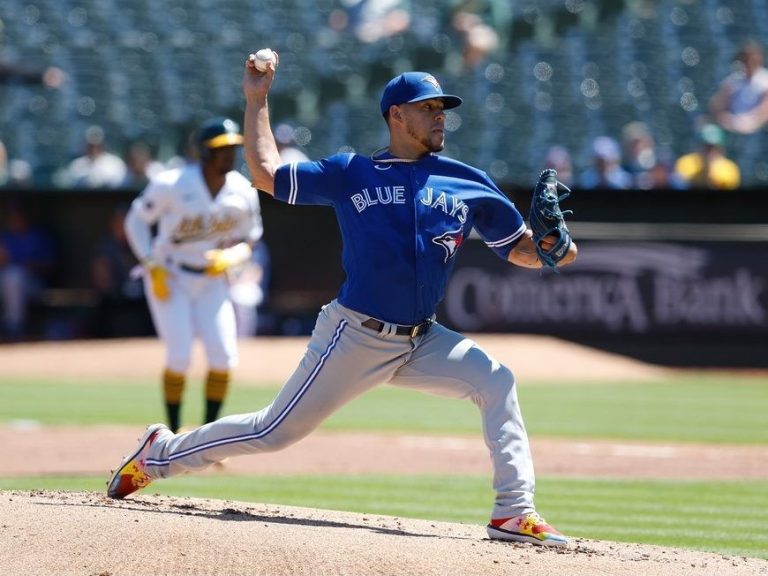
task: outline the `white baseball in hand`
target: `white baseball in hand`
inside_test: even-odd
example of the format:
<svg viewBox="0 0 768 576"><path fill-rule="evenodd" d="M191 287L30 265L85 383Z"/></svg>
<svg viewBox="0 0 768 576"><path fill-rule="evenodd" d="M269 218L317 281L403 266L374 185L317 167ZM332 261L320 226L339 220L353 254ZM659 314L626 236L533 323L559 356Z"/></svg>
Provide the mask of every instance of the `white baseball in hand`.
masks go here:
<svg viewBox="0 0 768 576"><path fill-rule="evenodd" d="M261 72L265 72L267 68L267 63L272 62L275 67L277 64L277 60L276 53L269 48L265 48L258 51L254 54L251 54L249 58L255 69Z"/></svg>

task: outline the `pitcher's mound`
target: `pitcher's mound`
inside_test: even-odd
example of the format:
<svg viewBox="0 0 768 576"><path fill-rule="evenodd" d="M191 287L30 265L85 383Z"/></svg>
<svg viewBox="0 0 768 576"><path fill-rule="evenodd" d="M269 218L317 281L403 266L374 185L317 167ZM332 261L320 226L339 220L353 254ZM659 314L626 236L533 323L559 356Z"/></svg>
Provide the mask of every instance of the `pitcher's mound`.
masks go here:
<svg viewBox="0 0 768 576"><path fill-rule="evenodd" d="M0 491L0 553L3 574L118 576L124 574L151 575L335 575L470 575L487 576L519 573L527 576L560 575L726 575L768 575L768 562L652 546L574 539L567 549L559 550L487 540L483 526L468 525L238 502L169 497L147 494L116 502L96 493Z"/></svg>

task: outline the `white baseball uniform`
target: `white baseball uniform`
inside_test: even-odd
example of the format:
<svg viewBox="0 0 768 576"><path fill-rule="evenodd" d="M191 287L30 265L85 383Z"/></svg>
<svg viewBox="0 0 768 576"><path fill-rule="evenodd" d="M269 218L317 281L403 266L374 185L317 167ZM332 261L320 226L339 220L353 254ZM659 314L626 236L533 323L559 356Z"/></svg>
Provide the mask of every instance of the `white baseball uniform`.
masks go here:
<svg viewBox="0 0 768 576"><path fill-rule="evenodd" d="M166 366L172 371L182 373L189 367L194 338L198 337L203 344L209 366L218 370L228 370L237 364L237 340L235 318L226 274L210 276L205 273L207 250L229 247L243 241L253 244L260 239L263 231L258 194L247 179L237 171L229 171L224 185L214 197L205 184L200 164L189 164L160 174L151 181L140 196L133 201L125 222L129 242L139 261L155 261L169 271L170 298L158 301L151 288L149 276L145 274L145 290L155 326L167 349ZM156 226L156 236L152 236L152 226Z"/></svg>

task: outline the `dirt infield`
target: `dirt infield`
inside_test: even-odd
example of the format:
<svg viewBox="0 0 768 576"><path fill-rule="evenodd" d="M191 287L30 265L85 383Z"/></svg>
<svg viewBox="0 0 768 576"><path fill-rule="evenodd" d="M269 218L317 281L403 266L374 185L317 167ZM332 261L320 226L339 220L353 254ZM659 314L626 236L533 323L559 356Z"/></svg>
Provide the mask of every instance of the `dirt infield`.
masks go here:
<svg viewBox="0 0 768 576"><path fill-rule="evenodd" d="M487 450L479 437L444 437L375 433L334 433L318 431L298 443L279 452L228 460L224 470L228 474L263 475L294 474L394 474L403 475L436 474L456 475L469 474L490 475L491 469ZM743 446L570 440L532 438L532 447L537 473L543 476L589 476L607 478L655 478L743 480L768 478L768 446ZM4 455L0 476L8 477L94 475L105 475L135 444L141 428L120 426L76 427L31 427L25 424L0 426L0 442ZM221 473L219 468L202 473Z"/></svg>
<svg viewBox="0 0 768 576"><path fill-rule="evenodd" d="M650 546L620 544L576 539L565 552L488 541L483 527L247 503L162 497L149 492L119 503L96 493L0 492L0 557L4 558L2 573L51 575L68 574L112 576L123 574L338 574L435 575L450 574L603 575L768 575L768 562ZM224 471L230 474L334 474L383 473L490 474L487 452L478 438L318 432L280 453L229 460ZM532 439L537 473L545 475L566 475L698 478L768 477L768 448L752 447L542 440ZM85 429L70 427L38 427L28 424L0 426L0 444L3 448L1 476L106 475L142 431L130 427L108 426ZM65 376L88 379L155 376L163 362L162 346L152 339L8 346L0 348L0 361L4 376ZM544 337L478 337L478 343L514 370L519 381L529 383L554 376L543 357L554 350L569 371L556 377L575 380L616 381L664 376L665 370ZM256 339L241 343L242 362L236 374L239 383L278 382L287 377L301 356L306 339ZM203 373L204 367L198 350L192 372Z"/></svg>
<svg viewBox="0 0 768 576"><path fill-rule="evenodd" d="M0 346L0 361L3 377L20 376L76 377L86 379L157 376L163 364L164 354L162 346L156 339L118 339L94 341L49 342ZM667 370L620 356L602 352L546 336L474 335L476 342L501 362L511 368L521 383L543 379L582 380L648 380L664 375ZM264 382L281 383L289 377L304 352L307 339L302 337L262 337L240 341L240 363L235 373L238 382ZM201 348L195 347L190 375L201 377L205 369ZM553 371L551 358L558 358L558 365L567 369Z"/></svg>

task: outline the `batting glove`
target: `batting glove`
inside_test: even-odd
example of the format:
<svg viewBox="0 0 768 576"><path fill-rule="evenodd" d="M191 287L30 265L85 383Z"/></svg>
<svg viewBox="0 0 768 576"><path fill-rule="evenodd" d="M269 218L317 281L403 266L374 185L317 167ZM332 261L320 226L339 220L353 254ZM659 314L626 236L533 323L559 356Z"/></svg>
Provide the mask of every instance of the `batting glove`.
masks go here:
<svg viewBox="0 0 768 576"><path fill-rule="evenodd" d="M154 295L157 299L162 301L166 300L170 297L171 293L168 281L168 276L169 274L166 268L155 262L150 260L143 263L149 275L152 291Z"/></svg>
<svg viewBox="0 0 768 576"><path fill-rule="evenodd" d="M207 275L214 276L221 274L231 267L239 265L250 259L252 252L251 246L243 241L229 248L209 250L204 254L208 262L205 270Z"/></svg>

